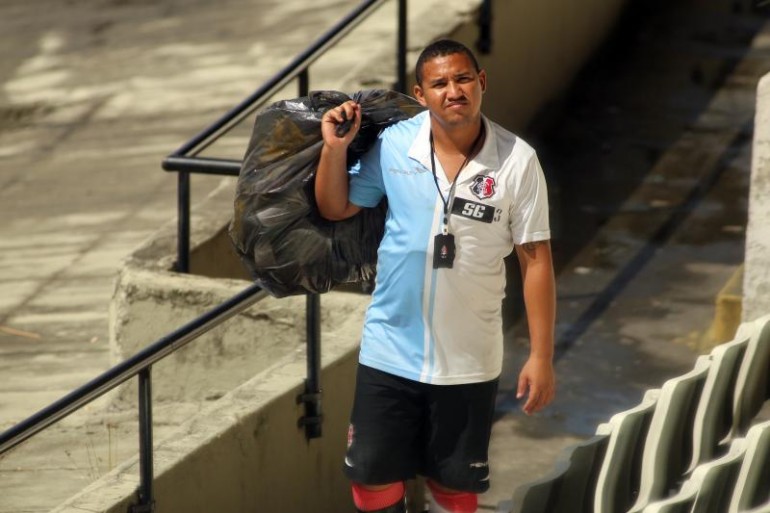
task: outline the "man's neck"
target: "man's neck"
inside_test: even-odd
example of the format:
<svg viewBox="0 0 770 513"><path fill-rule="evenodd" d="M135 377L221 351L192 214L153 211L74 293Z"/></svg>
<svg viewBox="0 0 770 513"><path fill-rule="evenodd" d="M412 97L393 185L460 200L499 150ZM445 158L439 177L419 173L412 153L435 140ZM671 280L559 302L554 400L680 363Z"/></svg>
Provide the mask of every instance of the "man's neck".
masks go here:
<svg viewBox="0 0 770 513"><path fill-rule="evenodd" d="M461 155L467 158L474 149L474 143L476 142L482 127L482 121L480 116L474 122L463 125L451 127L444 126L434 120L431 120L431 128L433 133L434 143L437 152L446 155Z"/></svg>

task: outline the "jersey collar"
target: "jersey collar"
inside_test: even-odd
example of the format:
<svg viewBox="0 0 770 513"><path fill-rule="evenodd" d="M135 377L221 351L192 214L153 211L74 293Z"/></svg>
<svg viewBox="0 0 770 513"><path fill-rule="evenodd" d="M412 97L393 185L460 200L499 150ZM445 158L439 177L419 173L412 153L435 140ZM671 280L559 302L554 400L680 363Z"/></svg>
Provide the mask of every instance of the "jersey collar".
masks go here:
<svg viewBox="0 0 770 513"><path fill-rule="evenodd" d="M486 117L482 115L482 121L485 125L486 134L484 142L479 152L467 165L458 178L458 183L469 180L481 171L493 171L500 168L497 147L497 139L494 127ZM425 168L429 170L431 165L430 160L430 146L429 142L430 126L430 115L427 111L417 115L423 117L418 133L408 152L408 157L418 162ZM438 174L440 180L447 181L443 172Z"/></svg>

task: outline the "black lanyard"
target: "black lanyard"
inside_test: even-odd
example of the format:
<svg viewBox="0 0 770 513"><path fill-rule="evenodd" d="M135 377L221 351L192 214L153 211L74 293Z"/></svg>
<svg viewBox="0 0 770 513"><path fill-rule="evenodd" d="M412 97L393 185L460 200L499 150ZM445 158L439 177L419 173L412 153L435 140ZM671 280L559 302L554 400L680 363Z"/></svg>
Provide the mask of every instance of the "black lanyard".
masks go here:
<svg viewBox="0 0 770 513"><path fill-rule="evenodd" d="M431 168L437 190L444 206L443 229L444 234L448 234L448 224L451 213L451 207L453 204L457 180L461 172L475 154L479 143L485 132L485 128L483 120L478 134L472 145L470 152L461 165L452 181L448 197L445 199L442 193L438 182L435 163L435 152L433 134L431 129L429 139L431 153Z"/></svg>

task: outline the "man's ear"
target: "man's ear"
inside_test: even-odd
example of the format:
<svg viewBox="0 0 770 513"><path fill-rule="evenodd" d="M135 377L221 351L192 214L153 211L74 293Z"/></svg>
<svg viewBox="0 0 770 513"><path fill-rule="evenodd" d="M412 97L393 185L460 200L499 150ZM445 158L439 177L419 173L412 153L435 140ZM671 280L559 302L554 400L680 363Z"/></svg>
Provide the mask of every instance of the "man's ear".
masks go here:
<svg viewBox="0 0 770 513"><path fill-rule="evenodd" d="M483 94L486 90L487 78L486 73L484 70L480 70L478 74L482 92Z"/></svg>
<svg viewBox="0 0 770 513"><path fill-rule="evenodd" d="M421 86L416 84L413 89L413 95L422 106L425 107L427 106Z"/></svg>

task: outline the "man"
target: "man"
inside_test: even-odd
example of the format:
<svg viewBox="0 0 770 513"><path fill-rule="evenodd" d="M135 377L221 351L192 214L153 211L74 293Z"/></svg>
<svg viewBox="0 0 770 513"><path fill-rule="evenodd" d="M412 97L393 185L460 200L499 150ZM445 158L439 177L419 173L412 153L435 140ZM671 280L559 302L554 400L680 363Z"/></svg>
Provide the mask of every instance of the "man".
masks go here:
<svg viewBox="0 0 770 513"><path fill-rule="evenodd" d="M323 147L315 184L316 201L323 217L336 221L354 215L363 207L373 207L386 195L389 205L384 236L379 249L376 282L362 337L355 400L351 416L344 470L353 483L353 498L359 512L404 513L404 480L423 474L431 492L431 513L471 513L477 510L477 495L490 487L487 455L497 384L502 365L502 333L501 304L504 294L504 258L515 247L520 264L531 342L530 356L520 372L517 396L527 396L523 409L528 415L546 406L554 397L555 381L552 363L555 302L546 184L534 151L525 142L484 117L480 110L487 79L470 50L455 41L441 40L427 47L417 61L414 96L428 111L384 129L373 148L347 173L346 151L361 124L360 106L351 101L327 112L322 119ZM353 119L351 130L342 137L335 133L338 124Z"/></svg>

